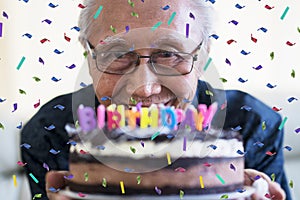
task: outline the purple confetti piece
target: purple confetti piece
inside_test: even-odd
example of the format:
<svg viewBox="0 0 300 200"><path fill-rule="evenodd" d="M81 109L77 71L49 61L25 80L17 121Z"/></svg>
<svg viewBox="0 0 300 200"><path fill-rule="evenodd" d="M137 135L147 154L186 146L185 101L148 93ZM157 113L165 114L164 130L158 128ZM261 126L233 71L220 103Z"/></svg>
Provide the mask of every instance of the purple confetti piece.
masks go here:
<svg viewBox="0 0 300 200"><path fill-rule="evenodd" d="M268 30L266 28L262 27L260 28L256 31L260 31L260 30L264 32L265 34Z"/></svg>
<svg viewBox="0 0 300 200"><path fill-rule="evenodd" d="M50 170L49 166L45 163L43 163L43 169L44 167L47 171L51 171Z"/></svg>
<svg viewBox="0 0 300 200"><path fill-rule="evenodd" d="M43 64L44 66L44 62L42 58L40 56L39 58L39 62Z"/></svg>
<svg viewBox="0 0 300 200"><path fill-rule="evenodd" d="M55 48L54 53L59 54L63 53L65 51L59 51L57 48L56 50Z"/></svg>
<svg viewBox="0 0 300 200"><path fill-rule="evenodd" d="M245 7L246 6L242 6L238 4L236 4L235 7L239 9L241 9Z"/></svg>
<svg viewBox="0 0 300 200"><path fill-rule="evenodd" d="M125 28L127 34L129 32L130 28L131 27L127 25Z"/></svg>
<svg viewBox="0 0 300 200"><path fill-rule="evenodd" d="M214 34L213 34L208 37L212 37L217 40L219 37L218 35Z"/></svg>
<svg viewBox="0 0 300 200"><path fill-rule="evenodd" d="M183 141L183 151L186 151L186 146L187 140L186 136L184 136Z"/></svg>
<svg viewBox="0 0 300 200"><path fill-rule="evenodd" d="M257 174L254 178L255 181L261 178L262 177L258 175Z"/></svg>
<svg viewBox="0 0 300 200"><path fill-rule="evenodd" d="M249 80L242 79L244 78L239 78L238 81L242 83L244 83L248 81Z"/></svg>
<svg viewBox="0 0 300 200"><path fill-rule="evenodd" d="M3 10L2 16L8 19L8 16L6 12L4 11Z"/></svg>
<svg viewBox="0 0 300 200"><path fill-rule="evenodd" d="M193 19L194 21L195 19L195 15L194 17L193 13L190 12L189 15L189 17Z"/></svg>
<svg viewBox="0 0 300 200"><path fill-rule="evenodd" d="M159 195L161 195L162 192L161 189L159 189L156 185L155 187L155 192Z"/></svg>
<svg viewBox="0 0 300 200"><path fill-rule="evenodd" d="M0 103L4 102L5 101L7 100L5 99L1 99L0 97Z"/></svg>
<svg viewBox="0 0 300 200"><path fill-rule="evenodd" d="M244 50L243 49L240 53L244 55L247 55L251 53L252 52L247 52Z"/></svg>
<svg viewBox="0 0 300 200"><path fill-rule="evenodd" d="M186 23L186 38L189 38L189 23Z"/></svg>
<svg viewBox="0 0 300 200"><path fill-rule="evenodd" d="M69 69L72 69L76 67L76 66L77 65L73 64L70 66L65 66Z"/></svg>
<svg viewBox="0 0 300 200"><path fill-rule="evenodd" d="M258 70L262 69L263 67L260 65L256 66L258 67L252 67L253 69Z"/></svg>
<svg viewBox="0 0 300 200"><path fill-rule="evenodd" d="M79 32L80 30L80 28L76 26L75 26L70 29L73 30L73 29Z"/></svg>
<svg viewBox="0 0 300 200"><path fill-rule="evenodd" d="M257 146L261 148L262 147L265 145L261 142L258 141L254 143L253 146Z"/></svg>
<svg viewBox="0 0 300 200"><path fill-rule="evenodd" d="M212 3L213 4L217 1L214 0L206 0L206 3L208 1Z"/></svg>
<svg viewBox="0 0 300 200"><path fill-rule="evenodd" d="M240 126L238 126L234 128L231 128L231 130L235 131L239 131L243 128Z"/></svg>
<svg viewBox="0 0 300 200"><path fill-rule="evenodd" d="M13 108L14 108L12 112L15 112L16 111L18 107L17 103L15 103L13 104Z"/></svg>
<svg viewBox="0 0 300 200"><path fill-rule="evenodd" d="M140 102L136 104L137 111L141 111L142 106L142 102Z"/></svg>
<svg viewBox="0 0 300 200"><path fill-rule="evenodd" d="M211 143L208 147L212 148L213 150L217 149L217 146L212 144Z"/></svg>
<svg viewBox="0 0 300 200"><path fill-rule="evenodd" d="M59 4L55 5L53 3L49 3L48 6L52 8L56 8L58 5Z"/></svg>
<svg viewBox="0 0 300 200"><path fill-rule="evenodd" d="M111 97L105 96L103 98L102 96L100 100L102 101L111 100Z"/></svg>
<svg viewBox="0 0 300 200"><path fill-rule="evenodd" d="M62 105L58 104L59 105L56 105L52 108L57 109L61 110L62 111L66 108Z"/></svg>
<svg viewBox="0 0 300 200"><path fill-rule="evenodd" d="M48 24L51 24L53 22L51 20L47 19L46 19L42 21L42 23L45 22Z"/></svg>
<svg viewBox="0 0 300 200"><path fill-rule="evenodd" d="M171 7L168 5L165 6L160 9L165 10L167 10Z"/></svg>
<svg viewBox="0 0 300 200"><path fill-rule="evenodd" d="M267 87L272 89L276 87L278 85L273 85L269 83L266 85Z"/></svg>
<svg viewBox="0 0 300 200"><path fill-rule="evenodd" d="M230 169L233 169L231 170L236 171L236 169L234 165L232 164L230 164Z"/></svg>
<svg viewBox="0 0 300 200"><path fill-rule="evenodd" d="M144 147L145 145L143 141L140 141L141 146Z"/></svg>
<svg viewBox="0 0 300 200"><path fill-rule="evenodd" d="M193 101L188 99L186 99L188 98L183 98L183 103L191 103Z"/></svg>
<svg viewBox="0 0 300 200"><path fill-rule="evenodd" d="M72 141L68 141L67 144L69 144L73 146L76 146L77 144L75 141L71 140Z"/></svg>
<svg viewBox="0 0 300 200"><path fill-rule="evenodd" d="M288 100L289 104L290 103L295 100L297 101L298 99L294 97L290 97Z"/></svg>
<svg viewBox="0 0 300 200"><path fill-rule="evenodd" d="M83 82L81 82L80 84L81 88L82 86L83 88L89 86Z"/></svg>
<svg viewBox="0 0 300 200"><path fill-rule="evenodd" d="M235 190L238 191L236 192L242 193L246 191L246 189L240 188L239 188Z"/></svg>
<svg viewBox="0 0 300 200"><path fill-rule="evenodd" d="M53 188L55 187L51 187L47 189L50 190L48 191L55 193L56 193L61 190L59 188L57 189Z"/></svg>
<svg viewBox="0 0 300 200"><path fill-rule="evenodd" d="M19 123L21 124L16 127L17 129L21 129L22 127L22 122Z"/></svg>
<svg viewBox="0 0 300 200"><path fill-rule="evenodd" d="M170 135L169 133L166 137L169 139L171 139L175 137L175 135L170 133Z"/></svg>
<svg viewBox="0 0 300 200"><path fill-rule="evenodd" d="M23 37L25 36L30 39L32 38L32 35L28 33L26 33L21 36Z"/></svg>
<svg viewBox="0 0 300 200"><path fill-rule="evenodd" d="M235 20L232 20L227 23L233 23L231 24L237 25L239 22Z"/></svg>
<svg viewBox="0 0 300 200"><path fill-rule="evenodd" d="M49 149L49 152L55 155L59 154L60 153L59 149L57 152L55 149L51 149L50 151Z"/></svg>
<svg viewBox="0 0 300 200"><path fill-rule="evenodd" d="M50 131L56 128L55 127L52 123L51 125L47 127L43 127L47 130Z"/></svg>
<svg viewBox="0 0 300 200"><path fill-rule="evenodd" d="M24 143L19 146L22 147L23 147L27 149L31 148L31 145L26 143Z"/></svg>
<svg viewBox="0 0 300 200"><path fill-rule="evenodd" d="M243 155L247 153L240 150L237 150L236 154L237 152L239 155Z"/></svg>
<svg viewBox="0 0 300 200"><path fill-rule="evenodd" d="M229 65L230 67L231 65L231 64L230 60L226 58L225 61L225 63Z"/></svg>
<svg viewBox="0 0 300 200"><path fill-rule="evenodd" d="M100 150L105 150L105 146L101 145L96 146L96 148Z"/></svg>
<svg viewBox="0 0 300 200"><path fill-rule="evenodd" d="M52 77L51 80L55 82L57 82L61 80L61 78L59 79L55 78L57 77Z"/></svg>
<svg viewBox="0 0 300 200"><path fill-rule="evenodd" d="M253 109L249 106L245 105L240 108L247 111L251 111Z"/></svg>
<svg viewBox="0 0 300 200"><path fill-rule="evenodd" d="M295 129L295 132L298 134L300 132L300 128L296 128L298 129Z"/></svg>
<svg viewBox="0 0 300 200"><path fill-rule="evenodd" d="M288 146L283 147L289 151L292 151L292 147Z"/></svg>
<svg viewBox="0 0 300 200"><path fill-rule="evenodd" d="M72 175L64 176L65 179L69 180L75 177L73 176L75 175L70 174Z"/></svg>

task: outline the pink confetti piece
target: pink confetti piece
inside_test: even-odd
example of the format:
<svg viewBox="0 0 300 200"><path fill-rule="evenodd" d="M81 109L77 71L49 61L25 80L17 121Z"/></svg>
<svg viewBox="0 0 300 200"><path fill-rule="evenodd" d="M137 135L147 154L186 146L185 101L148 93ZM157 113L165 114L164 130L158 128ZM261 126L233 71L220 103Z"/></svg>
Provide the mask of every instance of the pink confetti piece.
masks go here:
<svg viewBox="0 0 300 200"><path fill-rule="evenodd" d="M211 163L205 162L203 165L206 167L211 167L213 165Z"/></svg>
<svg viewBox="0 0 300 200"><path fill-rule="evenodd" d="M50 42L50 40L46 38L43 39L42 40L41 38L40 43L42 43L42 44L46 42Z"/></svg>
<svg viewBox="0 0 300 200"><path fill-rule="evenodd" d="M79 191L78 196L84 198L82 197L86 197L86 194L80 192Z"/></svg>
<svg viewBox="0 0 300 200"><path fill-rule="evenodd" d="M227 41L228 46L229 45L233 43L233 42L236 43L238 42L232 39L231 39Z"/></svg>
<svg viewBox="0 0 300 200"><path fill-rule="evenodd" d="M18 165L22 167L28 164L26 163L21 162L23 161L18 161L17 164Z"/></svg>
<svg viewBox="0 0 300 200"><path fill-rule="evenodd" d="M35 109L36 108L40 106L40 100L39 98L38 102L33 105Z"/></svg>
<svg viewBox="0 0 300 200"><path fill-rule="evenodd" d="M179 167L174 170L176 172L185 172L187 170L185 168Z"/></svg>
<svg viewBox="0 0 300 200"><path fill-rule="evenodd" d="M81 149L79 153L82 154L88 154L88 152Z"/></svg>
<svg viewBox="0 0 300 200"><path fill-rule="evenodd" d="M278 108L274 106L273 105L272 110L275 110L273 111L278 112L282 110L282 108Z"/></svg>
<svg viewBox="0 0 300 200"><path fill-rule="evenodd" d="M251 40L255 43L257 43L257 39L253 37L252 33L251 36Z"/></svg>
<svg viewBox="0 0 300 200"><path fill-rule="evenodd" d="M272 153L271 151L268 151L267 150L266 155L272 156L276 154L276 152Z"/></svg>

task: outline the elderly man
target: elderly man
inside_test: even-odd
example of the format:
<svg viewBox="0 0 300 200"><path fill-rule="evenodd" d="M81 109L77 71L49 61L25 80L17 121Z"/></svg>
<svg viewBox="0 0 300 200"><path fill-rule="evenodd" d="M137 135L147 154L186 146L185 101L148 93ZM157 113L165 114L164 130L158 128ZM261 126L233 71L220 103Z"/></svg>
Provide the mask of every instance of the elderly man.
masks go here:
<svg viewBox="0 0 300 200"><path fill-rule="evenodd" d="M251 185L256 175L262 176L269 183L269 193L275 199L290 199L290 196L283 167L283 155L282 151L283 133L278 127L281 121L281 117L260 101L247 94L237 91L227 91L215 90L204 82L200 80L209 50L209 36L211 32L212 10L210 3L202 0L173 1L157 0L150 0L130 2L122 0L87 0L83 3L87 6L80 15L79 24L81 28L80 41L88 53L89 72L93 80L93 85L82 89L72 94L63 95L52 100L42 107L38 113L32 118L22 131L22 143L29 143L33 146L29 149L22 149L23 161L29 164L25 167L28 174L32 173L39 180L39 184L29 178L32 194L42 193L42 199L46 199L46 188L50 199L62 199L59 194L48 191L50 187L61 188L66 185L63 176L67 174L68 166L68 154L69 150L68 137L64 127L68 123L74 123L73 114L79 104L89 104L95 106L101 104L107 105L111 103L122 104L130 106L140 101L144 107L154 103L162 103L166 105L184 108L191 103L195 104L202 103L209 105L213 101L218 101L220 106L226 107L221 114L216 114L224 128L243 127L240 131L243 135L245 147L245 166L252 169L245 170L245 184ZM64 105L66 109L62 112L52 107L59 104ZM261 125L262 121L267 121L268 125L261 135ZM61 172L48 172L46 179L45 178L47 171L44 162L52 169ZM51 148L61 151L58 155L49 154ZM44 129L50 124L54 124L56 128L50 131ZM274 156L265 155L266 151L276 152ZM240 109L244 105L250 106L252 110ZM274 173L276 182L271 181L269 176ZM166 4L170 5L167 12L162 9Z"/></svg>

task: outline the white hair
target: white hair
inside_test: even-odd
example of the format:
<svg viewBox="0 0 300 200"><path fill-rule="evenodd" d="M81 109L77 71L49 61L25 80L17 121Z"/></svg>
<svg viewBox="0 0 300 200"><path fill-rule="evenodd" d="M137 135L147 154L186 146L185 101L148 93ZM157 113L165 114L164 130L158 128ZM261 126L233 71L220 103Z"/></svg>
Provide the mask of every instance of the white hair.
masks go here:
<svg viewBox="0 0 300 200"><path fill-rule="evenodd" d="M199 11L199 16L195 13L197 17L200 17L203 28L201 28L201 32L200 33L203 39L203 46L208 52L209 50L209 35L213 34L214 20L215 16L213 7L210 2L209 2L202 0L190 0L192 6L195 6L197 11ZM79 36L79 40L84 47L85 47L87 38L88 38L92 35L90 26L92 25L94 8L98 6L100 1L101 0L84 0L84 5L87 7L83 9L82 10L79 17L79 26L81 30ZM186 0L180 0L183 2Z"/></svg>

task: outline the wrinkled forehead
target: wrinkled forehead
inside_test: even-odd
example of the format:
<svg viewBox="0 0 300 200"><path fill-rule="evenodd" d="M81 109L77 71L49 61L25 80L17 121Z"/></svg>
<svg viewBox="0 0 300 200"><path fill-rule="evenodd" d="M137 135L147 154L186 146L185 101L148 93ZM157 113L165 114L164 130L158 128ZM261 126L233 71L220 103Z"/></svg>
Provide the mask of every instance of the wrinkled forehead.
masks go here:
<svg viewBox="0 0 300 200"><path fill-rule="evenodd" d="M96 49L98 48L100 49L104 47L121 46L127 47L130 50L143 49L147 49L151 48L156 49L168 49L172 48L174 50L180 51L189 52L195 49L199 44L203 40L195 41L187 36L176 31L171 29L162 28L154 30L153 31L153 27L146 27L142 28L138 28L129 30L112 36L108 36L103 40L99 41L96 45Z"/></svg>

